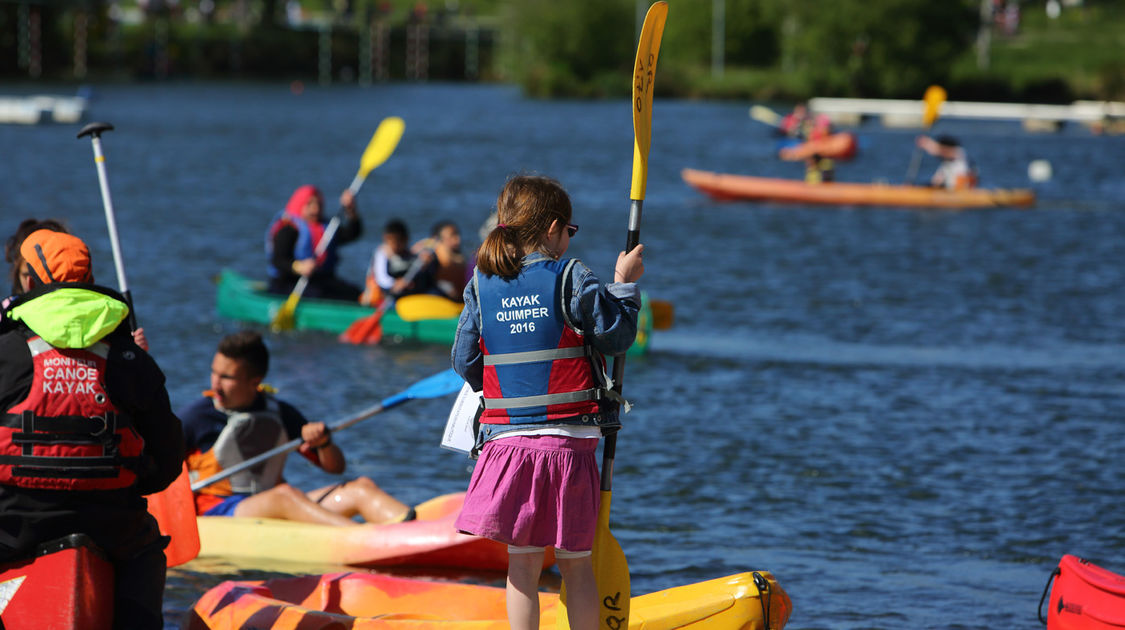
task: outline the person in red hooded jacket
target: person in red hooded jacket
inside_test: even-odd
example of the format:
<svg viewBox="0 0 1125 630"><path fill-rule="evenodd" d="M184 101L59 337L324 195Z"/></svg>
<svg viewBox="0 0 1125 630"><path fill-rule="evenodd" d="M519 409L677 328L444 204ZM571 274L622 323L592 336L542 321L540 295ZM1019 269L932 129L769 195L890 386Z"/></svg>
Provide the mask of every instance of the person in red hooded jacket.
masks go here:
<svg viewBox="0 0 1125 630"><path fill-rule="evenodd" d="M359 287L337 277L336 270L339 260L336 249L340 245L356 240L362 233L362 222L358 214L356 199L349 189L340 195L340 204L343 209L342 217L336 229L331 234L323 218L324 201L321 193L315 186L303 185L296 189L283 210L278 213L271 222L266 235L266 249L268 260L268 292L289 295L302 275L309 280L303 295L307 297L356 301L362 291ZM319 247L324 239L329 239L327 246Z"/></svg>
<svg viewBox="0 0 1125 630"><path fill-rule="evenodd" d="M144 496L164 489L179 475L184 451L181 423L170 407L163 374L151 357L133 341L126 320L130 309L120 293L94 284L88 247L76 236L43 228L26 236L19 249L30 276L30 290L5 308L0 324L0 563L30 556L39 544L77 533L85 534L105 552L114 565L114 628L161 628L167 542L148 510Z"/></svg>

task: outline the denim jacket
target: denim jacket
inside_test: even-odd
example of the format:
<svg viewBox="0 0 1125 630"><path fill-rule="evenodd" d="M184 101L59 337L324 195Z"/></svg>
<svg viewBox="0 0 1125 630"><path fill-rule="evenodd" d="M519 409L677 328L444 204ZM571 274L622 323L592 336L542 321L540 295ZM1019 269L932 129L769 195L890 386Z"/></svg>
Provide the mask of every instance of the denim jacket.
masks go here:
<svg viewBox="0 0 1125 630"><path fill-rule="evenodd" d="M569 320L579 326L587 343L606 356L624 354L635 340L641 299L636 283L611 283L604 286L587 266L576 260L570 275L570 283L567 288L566 313ZM460 316L451 355L453 369L477 392L483 387L483 354L479 348L480 328L480 311L474 283L470 282L464 290L464 309ZM546 259L545 254L534 252L524 257L522 262L524 266Z"/></svg>

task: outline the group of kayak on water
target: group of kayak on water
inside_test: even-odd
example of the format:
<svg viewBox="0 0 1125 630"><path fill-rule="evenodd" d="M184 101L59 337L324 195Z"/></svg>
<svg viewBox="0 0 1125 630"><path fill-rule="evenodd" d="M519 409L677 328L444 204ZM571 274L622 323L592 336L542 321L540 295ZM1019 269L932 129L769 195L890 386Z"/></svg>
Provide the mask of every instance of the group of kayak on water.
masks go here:
<svg viewBox="0 0 1125 630"><path fill-rule="evenodd" d="M339 261L336 247L356 240L362 235L363 226L354 195L347 189L340 196L341 213L338 221L324 223L324 200L319 188L305 184L296 189L285 206L271 221L265 234L269 292L288 296L302 276L308 279L304 294L308 297L359 302L377 307L385 298L395 299L410 294L435 294L460 303L470 267L461 249L462 242L460 230L455 223L444 219L434 225L429 236L411 245L408 227L399 219L391 219L384 225L381 243L370 256L363 289L336 276Z"/></svg>
<svg viewBox="0 0 1125 630"><path fill-rule="evenodd" d="M597 627L597 592L591 554L600 494L595 448L601 435L618 429L620 396L613 391L605 357L624 353L635 340L641 298L635 281L643 274L643 245L619 254L612 283L602 283L580 260L563 257L577 231L568 194L558 181L533 174L510 177L498 196L496 214L472 267L465 263L456 226L440 222L432 236L411 248L402 222L389 222L368 274L375 287L345 292L334 273L333 241L355 240L362 229L353 196L341 195L344 217L335 237L321 219L322 197L312 186L299 188L268 230L272 289L281 294L303 275L320 297L384 299L416 291L436 292L465 302L452 352L453 368L483 399L474 470L456 529L509 544L509 616L514 629L538 627L537 583L546 548L551 546L570 595L570 626L585 630ZM115 628L161 628L167 541L147 511L145 497L168 487L186 463L193 479L202 481L287 441L301 439L300 454L327 473L344 473L346 458L324 422L313 422L262 384L269 368L269 351L259 333L243 330L221 339L211 361L210 390L173 413L161 370L150 356L143 330L131 330L129 297L94 283L89 248L60 221L27 219L7 242L6 257L12 267L13 291L0 310L0 406L0 563L29 556L43 542L78 532L88 534L114 564ZM304 492L284 482L284 454L266 463L199 489L194 498L197 515L279 518L344 526L357 522L391 523L414 519L415 512L364 476ZM511 304L535 304L534 315L513 325L502 316Z"/></svg>
<svg viewBox="0 0 1125 630"><path fill-rule="evenodd" d="M958 139L949 135L939 135L932 138L928 136L918 136L915 140L915 147L940 160L940 164L931 177L929 183L931 187L955 190L975 188L979 180L976 168ZM776 131L779 135L802 142L813 142L828 138L833 132L831 120L824 114L811 112L806 104L800 103L776 125ZM835 180L835 161L829 156L813 153L805 157L805 182L814 185Z"/></svg>

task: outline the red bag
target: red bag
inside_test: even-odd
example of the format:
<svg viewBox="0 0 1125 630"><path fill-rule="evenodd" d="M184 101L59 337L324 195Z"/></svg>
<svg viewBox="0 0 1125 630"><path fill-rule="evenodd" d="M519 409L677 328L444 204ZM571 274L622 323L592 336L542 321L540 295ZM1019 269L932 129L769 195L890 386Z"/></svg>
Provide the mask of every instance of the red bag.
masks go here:
<svg viewBox="0 0 1125 630"><path fill-rule="evenodd" d="M1063 556L1058 566L1051 574L1039 605L1039 620L1046 623L1048 630L1125 630L1125 576L1118 575L1078 557L1069 554ZM1046 619L1043 618L1042 606L1049 590L1050 596Z"/></svg>

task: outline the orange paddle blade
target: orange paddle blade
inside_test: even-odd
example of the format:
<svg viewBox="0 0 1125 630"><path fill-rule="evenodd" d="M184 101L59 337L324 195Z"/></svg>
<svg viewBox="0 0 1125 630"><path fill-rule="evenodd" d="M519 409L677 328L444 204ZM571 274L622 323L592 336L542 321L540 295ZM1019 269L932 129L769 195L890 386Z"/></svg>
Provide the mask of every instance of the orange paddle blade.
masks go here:
<svg viewBox="0 0 1125 630"><path fill-rule="evenodd" d="M168 567L178 566L195 558L199 553L200 545L193 494L191 490L186 462L182 467L181 473L171 485L163 491L147 496L149 512L156 518L161 534L171 537L171 542L165 550Z"/></svg>
<svg viewBox="0 0 1125 630"><path fill-rule="evenodd" d="M378 344L382 337L381 318L383 311L381 310L370 315L358 319L349 326L339 337L339 341L344 343L373 345Z"/></svg>

